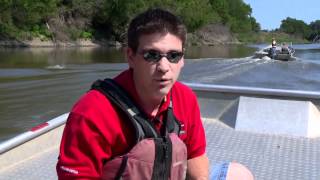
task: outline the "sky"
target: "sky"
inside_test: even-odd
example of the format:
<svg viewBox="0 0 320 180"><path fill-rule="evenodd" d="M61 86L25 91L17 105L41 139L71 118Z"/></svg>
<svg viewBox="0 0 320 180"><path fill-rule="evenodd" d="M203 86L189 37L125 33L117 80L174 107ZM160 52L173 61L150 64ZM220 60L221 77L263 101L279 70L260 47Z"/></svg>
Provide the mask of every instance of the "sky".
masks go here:
<svg viewBox="0 0 320 180"><path fill-rule="evenodd" d="M280 27L281 21L289 17L299 20L303 20L304 22L308 24L313 21L320 20L320 0L242 0L247 4L249 4L252 9L252 15L261 26L261 29L272 30Z"/></svg>

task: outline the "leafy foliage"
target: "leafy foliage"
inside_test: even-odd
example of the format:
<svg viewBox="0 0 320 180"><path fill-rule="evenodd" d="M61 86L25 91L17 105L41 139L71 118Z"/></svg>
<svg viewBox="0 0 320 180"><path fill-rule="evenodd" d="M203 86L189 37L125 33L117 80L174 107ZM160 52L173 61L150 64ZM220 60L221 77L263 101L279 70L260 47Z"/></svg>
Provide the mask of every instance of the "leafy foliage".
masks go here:
<svg viewBox="0 0 320 180"><path fill-rule="evenodd" d="M211 6L208 6L209 2L206 0L190 0L188 1L179 1L177 4L179 8L176 9L176 13L182 18L187 27L190 32L192 32L200 28L205 25L218 22L220 21L220 18L217 12L213 11Z"/></svg>
<svg viewBox="0 0 320 180"><path fill-rule="evenodd" d="M213 10L216 11L221 18L221 22L224 24L227 24L229 21L230 23L231 17L229 13L229 6L227 1L225 0L211 0L209 1L211 5Z"/></svg>
<svg viewBox="0 0 320 180"><path fill-rule="evenodd" d="M312 32L311 29L304 21L295 19L293 18L288 17L284 20L282 20L282 22L280 26L280 30L284 32L289 34L294 35L300 36L307 39L309 38Z"/></svg>
<svg viewBox="0 0 320 180"><path fill-rule="evenodd" d="M120 41L124 41L126 29L132 17L149 8L156 7L166 8L181 17L190 32L192 32L206 25L214 23L221 23L230 25L234 31L256 31L259 27L254 19L247 16L251 14L251 8L240 0L150 0L136 0L134 1L128 0L51 0L0 0L0 38L12 38L23 39L43 36L49 38L55 35L49 28L47 23L56 18L55 25L63 23L65 27L57 27L56 31L63 31L70 39L85 38L113 38Z"/></svg>
<svg viewBox="0 0 320 180"><path fill-rule="evenodd" d="M230 26L232 32L237 33L248 33L253 31L256 32L260 31L260 24L256 22L255 18L251 16L252 11L251 7L243 2L243 0L210 0L210 3L214 11L216 11L221 18L221 22Z"/></svg>
<svg viewBox="0 0 320 180"><path fill-rule="evenodd" d="M187 27L189 32L193 32L206 25L217 23L223 24L230 27L231 31L244 39L249 39L250 34L257 33L257 39L261 30L260 24L251 15L252 11L251 7L242 0L134 0L66 0L0 0L0 39L29 39L36 37L51 39L58 38L60 32L61 37L67 37L73 41L80 38L91 39L110 39L120 41L124 41L128 24L134 16L149 8L158 7L170 10L179 16L183 20ZM293 36L299 36L311 40L315 37L320 34L320 20L315 21L308 25L300 20L289 18L283 20L279 30Z"/></svg>
<svg viewBox="0 0 320 180"><path fill-rule="evenodd" d="M43 32L44 34L49 33L44 30L38 28L46 28L44 25L49 18L56 13L57 7L57 0L2 0L0 3L0 37L12 38L16 37L17 38L23 38L23 39L27 38L33 34L35 35L39 34L36 32Z"/></svg>
<svg viewBox="0 0 320 180"><path fill-rule="evenodd" d="M316 21L310 23L310 27L312 31L311 35L310 36L309 40L313 41L314 40L318 40L318 39L320 35L320 20L316 20Z"/></svg>

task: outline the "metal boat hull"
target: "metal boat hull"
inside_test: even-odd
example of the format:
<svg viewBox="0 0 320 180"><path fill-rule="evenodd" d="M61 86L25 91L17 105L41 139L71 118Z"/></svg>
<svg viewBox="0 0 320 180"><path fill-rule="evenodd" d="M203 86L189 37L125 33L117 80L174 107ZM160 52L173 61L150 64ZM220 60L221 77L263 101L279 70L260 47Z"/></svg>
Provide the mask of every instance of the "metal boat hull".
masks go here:
<svg viewBox="0 0 320 180"><path fill-rule="evenodd" d="M254 58L266 59L266 57L270 59L278 60L283 61L291 61L296 60L296 57L293 56L294 52L295 51L291 48L287 47L276 47L275 53L276 54L272 57L270 53L271 46L269 46L267 47L262 49L256 52L255 53L253 57Z"/></svg>
<svg viewBox="0 0 320 180"><path fill-rule="evenodd" d="M320 138L314 138L294 137L290 136L237 131L231 126L234 126L233 122L224 122L220 119L233 119L232 106L237 105L237 99L241 96L268 97L278 99L282 98L288 99L308 100L314 102L319 108L320 92L312 92L272 89L243 87L210 85L198 84L189 84L185 83L195 91L199 99L203 121L207 139L207 148L206 152L211 162L211 166L226 161L237 161L247 166L253 173L256 180L270 180L305 179L316 180L320 179L320 163L319 159L320 155L319 147L320 143ZM67 113L56 118L52 121L47 122L48 126L43 126L36 128L37 137L32 133L28 133L22 136L31 136L29 137L20 137L0 144L0 180L9 179L57 179L55 168L58 155L60 141L64 124L67 118Z"/></svg>

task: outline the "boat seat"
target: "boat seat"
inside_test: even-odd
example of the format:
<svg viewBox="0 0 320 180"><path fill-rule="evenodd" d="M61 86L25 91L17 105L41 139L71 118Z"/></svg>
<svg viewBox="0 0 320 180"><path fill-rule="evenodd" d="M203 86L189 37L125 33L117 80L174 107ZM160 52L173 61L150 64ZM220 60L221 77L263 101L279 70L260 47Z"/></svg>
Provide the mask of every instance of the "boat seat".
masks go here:
<svg viewBox="0 0 320 180"><path fill-rule="evenodd" d="M252 97L240 96L239 101L239 105L237 111L236 124L234 129L238 130L259 133L270 134L285 135L311 138L320 137L320 114L319 110L313 103L309 101L277 99Z"/></svg>

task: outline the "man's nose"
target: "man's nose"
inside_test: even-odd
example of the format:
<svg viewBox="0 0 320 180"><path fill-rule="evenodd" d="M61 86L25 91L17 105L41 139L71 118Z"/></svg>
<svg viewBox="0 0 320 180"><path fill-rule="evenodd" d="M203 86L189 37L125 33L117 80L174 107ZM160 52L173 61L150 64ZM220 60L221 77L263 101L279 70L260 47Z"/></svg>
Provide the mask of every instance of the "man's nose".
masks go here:
<svg viewBox="0 0 320 180"><path fill-rule="evenodd" d="M168 57L163 57L158 61L157 66L157 70L163 73L165 73L169 71L170 67L170 63L167 58Z"/></svg>

